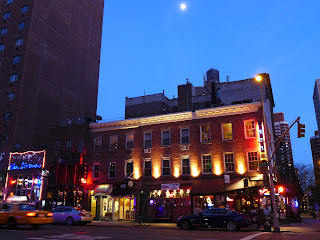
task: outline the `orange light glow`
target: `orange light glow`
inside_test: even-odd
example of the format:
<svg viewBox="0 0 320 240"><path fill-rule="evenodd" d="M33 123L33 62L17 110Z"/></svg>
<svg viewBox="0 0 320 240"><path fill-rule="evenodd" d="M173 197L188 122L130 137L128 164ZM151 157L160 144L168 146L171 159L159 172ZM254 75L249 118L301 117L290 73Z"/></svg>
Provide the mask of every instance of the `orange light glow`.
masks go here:
<svg viewBox="0 0 320 240"><path fill-rule="evenodd" d="M284 192L284 188L283 187L279 187L278 190L279 193L283 193Z"/></svg>
<svg viewBox="0 0 320 240"><path fill-rule="evenodd" d="M11 179L10 184L14 184L18 181L15 180L12 180Z"/></svg>
<svg viewBox="0 0 320 240"><path fill-rule="evenodd" d="M200 173L197 167L195 165L194 167L193 165L191 174L193 177L197 177Z"/></svg>
<svg viewBox="0 0 320 240"><path fill-rule="evenodd" d="M48 213L47 215L48 217L52 217L53 215L53 213Z"/></svg>
<svg viewBox="0 0 320 240"><path fill-rule="evenodd" d="M179 167L175 167L174 171L174 175L177 179L180 175L180 172Z"/></svg>
<svg viewBox="0 0 320 240"><path fill-rule="evenodd" d="M222 174L221 167L221 166L217 164L216 166L215 164L215 174L217 175L221 175Z"/></svg>
<svg viewBox="0 0 320 240"><path fill-rule="evenodd" d="M159 178L161 176L161 172L160 167L159 165L155 165L154 168L153 175L155 179Z"/></svg>
<svg viewBox="0 0 320 240"><path fill-rule="evenodd" d="M238 163L238 173L240 174L244 174L245 173L244 164L242 163Z"/></svg>
<svg viewBox="0 0 320 240"><path fill-rule="evenodd" d="M86 184L87 182L87 180L85 178L81 178L81 183Z"/></svg>
<svg viewBox="0 0 320 240"><path fill-rule="evenodd" d="M36 213L32 212L30 212L26 214L26 216L31 217L35 217L36 215Z"/></svg>
<svg viewBox="0 0 320 240"><path fill-rule="evenodd" d="M139 179L140 177L140 172L138 168L135 168L134 173L134 177L135 179Z"/></svg>

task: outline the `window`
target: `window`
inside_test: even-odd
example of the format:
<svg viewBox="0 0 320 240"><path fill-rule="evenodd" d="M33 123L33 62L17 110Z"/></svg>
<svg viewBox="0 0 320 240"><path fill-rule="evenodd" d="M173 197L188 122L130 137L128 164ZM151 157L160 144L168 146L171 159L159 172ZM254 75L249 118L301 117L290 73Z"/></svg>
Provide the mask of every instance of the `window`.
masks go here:
<svg viewBox="0 0 320 240"><path fill-rule="evenodd" d="M8 28L2 28L1 31L1 35L3 35L7 34Z"/></svg>
<svg viewBox="0 0 320 240"><path fill-rule="evenodd" d="M5 142L3 141L8 141L8 134L7 133L3 133L1 134L0 135L0 142L2 141Z"/></svg>
<svg viewBox="0 0 320 240"><path fill-rule="evenodd" d="M19 204L19 209L23 211L34 211L35 210L35 206L28 204Z"/></svg>
<svg viewBox="0 0 320 240"><path fill-rule="evenodd" d="M6 96L6 100L10 102L13 101L14 101L15 97L15 93L11 92L13 93L8 93Z"/></svg>
<svg viewBox="0 0 320 240"><path fill-rule="evenodd" d="M232 153L226 153L224 154L225 170L227 172L231 172L235 171L234 160L234 154Z"/></svg>
<svg viewBox="0 0 320 240"><path fill-rule="evenodd" d="M128 177L132 177L133 173L133 161L131 160L129 160L125 162L125 176Z"/></svg>
<svg viewBox="0 0 320 240"><path fill-rule="evenodd" d="M205 125L200 127L201 133L201 142L204 143L209 143L211 142L210 129L210 125Z"/></svg>
<svg viewBox="0 0 320 240"><path fill-rule="evenodd" d="M115 151L117 150L118 140L118 136L110 136L110 151Z"/></svg>
<svg viewBox="0 0 320 240"><path fill-rule="evenodd" d="M188 144L190 143L189 138L189 129L187 128L182 128L184 129L180 129L180 133L181 139L180 138L181 144Z"/></svg>
<svg viewBox="0 0 320 240"><path fill-rule="evenodd" d="M98 163L94 163L93 166L93 179L99 179L100 177L100 164Z"/></svg>
<svg viewBox="0 0 320 240"><path fill-rule="evenodd" d="M0 44L0 52L4 50L4 44Z"/></svg>
<svg viewBox="0 0 320 240"><path fill-rule="evenodd" d="M224 123L222 124L223 140L233 140L232 125L232 123Z"/></svg>
<svg viewBox="0 0 320 240"><path fill-rule="evenodd" d="M84 139L79 139L78 146L78 153L83 153L84 147Z"/></svg>
<svg viewBox="0 0 320 240"><path fill-rule="evenodd" d="M72 146L72 140L68 139L67 141L66 139L66 148L71 148Z"/></svg>
<svg viewBox="0 0 320 240"><path fill-rule="evenodd" d="M7 4L9 4L13 2L13 0L7 0Z"/></svg>
<svg viewBox="0 0 320 240"><path fill-rule="evenodd" d="M25 28L26 26L26 22L24 21L22 22L20 22L18 26L18 30L21 30Z"/></svg>
<svg viewBox="0 0 320 240"><path fill-rule="evenodd" d="M61 143L60 141L56 141L55 143L54 152L55 155L59 155L60 151Z"/></svg>
<svg viewBox="0 0 320 240"><path fill-rule="evenodd" d="M162 161L162 175L165 176L170 176L171 172L170 161L171 160L167 158L163 158Z"/></svg>
<svg viewBox="0 0 320 240"><path fill-rule="evenodd" d="M152 133L150 132L145 132L144 135L144 148L151 148L152 146Z"/></svg>
<svg viewBox="0 0 320 240"><path fill-rule="evenodd" d="M245 130L245 138L254 138L256 137L255 122L254 120L246 120L245 122L244 120Z"/></svg>
<svg viewBox="0 0 320 240"><path fill-rule="evenodd" d="M15 64L20 63L21 57L22 56L15 56L14 58L13 56L12 63L13 64Z"/></svg>
<svg viewBox="0 0 320 240"><path fill-rule="evenodd" d="M21 14L23 14L27 12L29 10L29 6L28 5L24 5L26 6L21 7Z"/></svg>
<svg viewBox="0 0 320 240"><path fill-rule="evenodd" d="M12 113L8 112L4 114L3 121L10 121L11 118L11 114Z"/></svg>
<svg viewBox="0 0 320 240"><path fill-rule="evenodd" d="M126 137L126 149L127 149L129 150L134 148L134 134L127 134Z"/></svg>
<svg viewBox="0 0 320 240"><path fill-rule="evenodd" d="M18 74L12 74L11 76L10 74L9 82L14 82L18 80Z"/></svg>
<svg viewBox="0 0 320 240"><path fill-rule="evenodd" d="M21 46L23 44L24 40L23 38L19 38L21 39L17 39L16 42L16 47Z"/></svg>
<svg viewBox="0 0 320 240"><path fill-rule="evenodd" d="M211 155L202 155L202 172L205 173L212 173L212 164Z"/></svg>
<svg viewBox="0 0 320 240"><path fill-rule="evenodd" d="M116 163L109 163L109 178L115 178L116 176Z"/></svg>
<svg viewBox="0 0 320 240"><path fill-rule="evenodd" d="M144 176L149 177L153 176L152 175L152 163L151 159L146 159L144 162Z"/></svg>
<svg viewBox="0 0 320 240"><path fill-rule="evenodd" d="M162 133L162 146L169 146L171 145L170 136L170 130L163 130Z"/></svg>
<svg viewBox="0 0 320 240"><path fill-rule="evenodd" d="M181 166L182 170L181 169L182 175L189 175L190 173L190 161L189 157L182 157L181 160L182 164L181 162Z"/></svg>
<svg viewBox="0 0 320 240"><path fill-rule="evenodd" d="M102 138L103 137L98 137L94 138L94 151L95 153L100 152L101 152Z"/></svg>
<svg viewBox="0 0 320 240"><path fill-rule="evenodd" d="M250 171L254 171L259 169L259 163L258 152L247 152L248 161L249 169Z"/></svg>
<svg viewBox="0 0 320 240"><path fill-rule="evenodd" d="M1 60L0 63L0 67L1 69L2 62Z"/></svg>
<svg viewBox="0 0 320 240"><path fill-rule="evenodd" d="M4 20L9 19L11 14L10 12L6 12L4 15Z"/></svg>

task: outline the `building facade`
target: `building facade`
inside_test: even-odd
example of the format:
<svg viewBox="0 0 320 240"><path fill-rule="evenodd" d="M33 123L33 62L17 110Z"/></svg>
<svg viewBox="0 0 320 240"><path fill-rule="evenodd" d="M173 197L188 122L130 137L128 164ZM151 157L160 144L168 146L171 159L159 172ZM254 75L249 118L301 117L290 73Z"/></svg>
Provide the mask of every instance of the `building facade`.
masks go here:
<svg viewBox="0 0 320 240"><path fill-rule="evenodd" d="M48 145L48 138L51 128L58 125L64 119L76 117L81 115L94 120L96 113L102 27L104 0L96 0L94 4L86 0L51 1L33 0L8 0L0 2L0 100L0 112L2 123L0 127L0 153L1 157L0 166L1 173L0 188L1 195L7 168L10 152L20 152L40 150L45 150Z"/></svg>

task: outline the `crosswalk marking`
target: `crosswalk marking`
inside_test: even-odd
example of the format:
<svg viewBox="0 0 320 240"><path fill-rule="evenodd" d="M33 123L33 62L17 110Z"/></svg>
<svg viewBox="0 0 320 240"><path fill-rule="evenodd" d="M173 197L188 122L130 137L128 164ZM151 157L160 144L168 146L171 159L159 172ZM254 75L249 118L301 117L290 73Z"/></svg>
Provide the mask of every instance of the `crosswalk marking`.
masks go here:
<svg viewBox="0 0 320 240"><path fill-rule="evenodd" d="M60 240L64 239L71 240L99 240L110 239L113 237L99 236L94 236L82 234L60 234L58 235L53 235L37 237L27 238L29 240L43 240L47 239L54 240Z"/></svg>

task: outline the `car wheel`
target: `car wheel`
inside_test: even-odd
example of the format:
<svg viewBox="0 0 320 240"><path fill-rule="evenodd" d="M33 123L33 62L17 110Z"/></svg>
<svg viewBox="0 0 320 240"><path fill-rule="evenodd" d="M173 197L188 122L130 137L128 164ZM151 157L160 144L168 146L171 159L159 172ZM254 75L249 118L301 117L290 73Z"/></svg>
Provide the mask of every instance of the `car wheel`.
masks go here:
<svg viewBox="0 0 320 240"><path fill-rule="evenodd" d="M15 229L17 226L16 220L12 217L10 219L9 217L8 223L8 227L11 229Z"/></svg>
<svg viewBox="0 0 320 240"><path fill-rule="evenodd" d="M185 230L189 230L191 228L190 223L189 221L185 220L186 221L182 221L180 227L181 229Z"/></svg>
<svg viewBox="0 0 320 240"><path fill-rule="evenodd" d="M234 231L238 229L238 226L236 222L234 221L229 221L228 223L227 221L227 226L226 226L229 231Z"/></svg>
<svg viewBox="0 0 320 240"><path fill-rule="evenodd" d="M74 223L74 221L72 217L68 217L66 220L66 224L69 226L72 226Z"/></svg>

